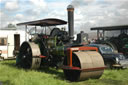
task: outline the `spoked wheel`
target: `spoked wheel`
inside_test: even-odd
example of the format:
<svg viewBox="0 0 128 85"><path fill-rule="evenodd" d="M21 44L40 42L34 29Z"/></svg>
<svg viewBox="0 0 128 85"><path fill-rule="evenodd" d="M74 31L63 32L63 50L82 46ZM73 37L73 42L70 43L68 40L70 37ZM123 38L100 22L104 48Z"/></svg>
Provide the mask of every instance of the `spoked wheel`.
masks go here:
<svg viewBox="0 0 128 85"><path fill-rule="evenodd" d="M25 42L21 45L19 54L17 58L16 59L16 64L20 67L27 69L35 69L40 67L41 59L40 57L39 59L40 51L40 50L37 44L33 43Z"/></svg>

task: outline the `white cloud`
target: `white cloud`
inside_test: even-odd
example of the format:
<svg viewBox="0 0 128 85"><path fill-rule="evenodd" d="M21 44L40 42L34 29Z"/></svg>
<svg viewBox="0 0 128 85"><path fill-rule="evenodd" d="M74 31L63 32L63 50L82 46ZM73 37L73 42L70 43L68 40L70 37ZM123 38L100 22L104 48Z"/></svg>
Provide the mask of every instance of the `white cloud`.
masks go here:
<svg viewBox="0 0 128 85"><path fill-rule="evenodd" d="M0 3L2 3L6 1L7 0L0 0Z"/></svg>
<svg viewBox="0 0 128 85"><path fill-rule="evenodd" d="M58 10L54 10L50 12L49 11L48 15L45 16L48 18L54 18L65 19L66 18L65 13L66 15L65 11L63 11L59 12Z"/></svg>
<svg viewBox="0 0 128 85"><path fill-rule="evenodd" d="M0 12L0 17L4 16L3 15L3 12L1 10Z"/></svg>
<svg viewBox="0 0 128 85"><path fill-rule="evenodd" d="M19 8L18 1L16 0L12 1L9 1L5 3L5 9L7 9L7 10L11 11L15 10Z"/></svg>
<svg viewBox="0 0 128 85"><path fill-rule="evenodd" d="M83 17L87 17L82 15L81 16L81 11L77 10L74 14L74 19L76 23L82 22L81 21Z"/></svg>
<svg viewBox="0 0 128 85"><path fill-rule="evenodd" d="M75 29L79 31L79 30L83 30L88 33L91 27L100 26L105 26L127 24L128 22L128 1L126 0L72 0L72 4L75 5L75 21L74 26L75 24ZM5 3L5 9L1 9L4 10L2 13L0 11L0 17L2 14L2 22L4 25L10 22L16 23L17 22L21 22L35 20L45 18L53 17L63 19L67 21L67 6L71 3L67 0L68 1L64 0L65 1L60 0L58 1L52 2L45 0L23 0L21 1L25 1L23 5L23 3L19 3L20 0L0 0L0 2Z"/></svg>
<svg viewBox="0 0 128 85"><path fill-rule="evenodd" d="M100 26L104 26L119 25L123 25L128 23L128 1L126 0L103 0L105 1L101 0L73 0L74 5L78 5L75 7L75 11L81 11L78 13L75 12L75 17L79 18L74 21L78 23L75 23L75 27L76 27L87 32L89 32L89 31L91 27Z"/></svg>
<svg viewBox="0 0 128 85"><path fill-rule="evenodd" d="M4 13L5 12L0 11L0 29L6 26L9 22L11 18L7 17L9 16Z"/></svg>
<svg viewBox="0 0 128 85"><path fill-rule="evenodd" d="M67 6L69 4L68 2L60 1L60 2L58 1L58 2L51 2L47 4L49 8L52 8L52 9L60 9L61 8L63 9L63 8L66 9ZM65 8L64 7L65 7Z"/></svg>
<svg viewBox="0 0 128 85"><path fill-rule="evenodd" d="M16 19L21 20L24 18L23 14L16 14L15 18L16 16Z"/></svg>
<svg viewBox="0 0 128 85"><path fill-rule="evenodd" d="M24 17L35 17L30 19L36 19L34 18L38 19L40 19L38 18L44 16L44 14L46 14L48 10L47 6L47 2L46 2L43 0L28 0L29 2L28 3L30 7L26 7L28 8L24 9L24 13L26 16Z"/></svg>
<svg viewBox="0 0 128 85"><path fill-rule="evenodd" d="M74 5L76 7L80 7L82 5L87 5L95 1L96 0L72 0L71 5Z"/></svg>
<svg viewBox="0 0 128 85"><path fill-rule="evenodd" d="M45 1L43 0L30 0L31 4L32 3L37 7L45 8L47 5Z"/></svg>
<svg viewBox="0 0 128 85"><path fill-rule="evenodd" d="M5 27L9 24L12 23L12 24L16 24L19 20L14 18L14 17L8 15L1 11L0 12L0 29ZM18 16L19 16L19 15L18 14Z"/></svg>

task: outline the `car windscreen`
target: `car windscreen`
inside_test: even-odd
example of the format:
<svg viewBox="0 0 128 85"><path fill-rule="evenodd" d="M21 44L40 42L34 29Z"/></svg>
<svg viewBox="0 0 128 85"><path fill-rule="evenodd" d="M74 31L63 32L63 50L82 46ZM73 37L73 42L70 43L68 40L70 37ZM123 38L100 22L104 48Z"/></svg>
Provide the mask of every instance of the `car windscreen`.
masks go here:
<svg viewBox="0 0 128 85"><path fill-rule="evenodd" d="M107 53L113 53L113 49L111 47L107 46L102 46L101 45L100 50L102 54Z"/></svg>

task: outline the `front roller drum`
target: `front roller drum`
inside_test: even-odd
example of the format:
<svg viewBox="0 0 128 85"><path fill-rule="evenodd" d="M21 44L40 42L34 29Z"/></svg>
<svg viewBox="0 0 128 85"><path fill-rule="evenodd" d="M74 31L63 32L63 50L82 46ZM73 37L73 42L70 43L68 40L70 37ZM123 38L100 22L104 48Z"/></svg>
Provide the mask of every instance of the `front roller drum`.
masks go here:
<svg viewBox="0 0 128 85"><path fill-rule="evenodd" d="M41 62L41 58L38 56L41 54L40 51L39 46L36 44L32 42L33 43L27 42L23 42L23 44L21 45L18 57L16 59L16 65L18 65L20 67L27 69L36 69L40 67Z"/></svg>
<svg viewBox="0 0 128 85"><path fill-rule="evenodd" d="M101 55L97 52L89 51L85 52L73 52L73 57L72 55L73 59L72 57L72 63L73 67L79 67L80 69L81 70L68 69L64 69L64 73L67 80L74 81L78 81L85 80L91 78L100 78L104 71L104 62Z"/></svg>

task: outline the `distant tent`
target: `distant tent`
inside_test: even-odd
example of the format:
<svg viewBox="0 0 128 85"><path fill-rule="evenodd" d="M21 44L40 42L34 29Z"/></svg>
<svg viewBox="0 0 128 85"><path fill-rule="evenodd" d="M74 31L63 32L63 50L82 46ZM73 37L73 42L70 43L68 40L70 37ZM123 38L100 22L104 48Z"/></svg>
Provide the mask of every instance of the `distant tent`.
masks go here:
<svg viewBox="0 0 128 85"><path fill-rule="evenodd" d="M2 30L16 30L17 29L15 25L11 24L7 24L9 25L3 28L0 29Z"/></svg>

